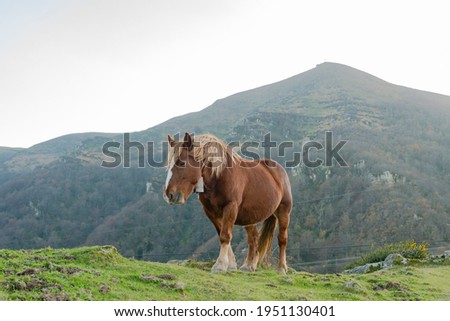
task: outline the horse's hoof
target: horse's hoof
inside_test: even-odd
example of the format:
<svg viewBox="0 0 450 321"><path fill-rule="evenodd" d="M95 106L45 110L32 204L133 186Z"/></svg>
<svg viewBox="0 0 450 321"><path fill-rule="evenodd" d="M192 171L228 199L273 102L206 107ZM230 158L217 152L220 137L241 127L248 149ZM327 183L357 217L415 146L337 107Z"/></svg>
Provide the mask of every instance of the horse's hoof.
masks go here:
<svg viewBox="0 0 450 321"><path fill-rule="evenodd" d="M240 267L240 271L247 272L253 272L256 270L252 267L247 265L243 265Z"/></svg>
<svg viewBox="0 0 450 321"><path fill-rule="evenodd" d="M227 268L227 272L232 272L237 270L237 265L234 259L232 262L233 263L229 263Z"/></svg>
<svg viewBox="0 0 450 321"><path fill-rule="evenodd" d="M277 272L281 274L286 275L287 273L287 267L278 267Z"/></svg>
<svg viewBox="0 0 450 321"><path fill-rule="evenodd" d="M227 268L224 267L216 264L212 267L211 272L212 273L220 273L227 272Z"/></svg>
<svg viewBox="0 0 450 321"><path fill-rule="evenodd" d="M233 272L237 271L237 266L233 266L235 267L229 267L227 268L227 272Z"/></svg>

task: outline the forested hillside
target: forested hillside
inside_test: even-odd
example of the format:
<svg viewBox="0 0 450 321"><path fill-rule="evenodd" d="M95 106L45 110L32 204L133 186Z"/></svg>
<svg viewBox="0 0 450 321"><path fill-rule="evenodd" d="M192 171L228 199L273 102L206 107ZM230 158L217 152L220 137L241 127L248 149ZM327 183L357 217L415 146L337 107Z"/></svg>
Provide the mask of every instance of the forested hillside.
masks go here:
<svg viewBox="0 0 450 321"><path fill-rule="evenodd" d="M324 63L311 70L280 82L233 95L218 101L201 111L178 117L144 131L131 133L129 140L139 142L145 147L144 153L131 146L130 167L105 168L101 166L102 160L112 161L101 152L104 142L113 141L122 144L115 151L123 153L124 135L95 133L65 136L25 150L0 151L0 248L70 247L84 245L113 244L124 255L149 260L185 259L193 255L203 259L216 257L218 245L214 229L203 213L194 195L185 206L167 206L161 194L165 176L165 168L149 166L148 142L154 142L155 151L154 160L161 161L161 143L167 135L186 131L200 133L210 132L229 142L263 141L268 132L279 147L282 142L292 142L294 147L281 156L274 148L272 157L284 164L305 142L316 141L324 144L326 130L333 133L334 146L340 140L347 141L340 153L348 166L334 165L311 168L301 164L287 169L291 178L295 204L289 231L288 264L302 268L302 263L336 259L356 255L375 244L411 239L428 242L434 245L449 244L450 230L450 97L394 85L351 67L332 63ZM243 256L246 244L242 228L235 228L233 244L238 257ZM140 160L147 166L139 169ZM310 157L324 157L319 153Z"/></svg>

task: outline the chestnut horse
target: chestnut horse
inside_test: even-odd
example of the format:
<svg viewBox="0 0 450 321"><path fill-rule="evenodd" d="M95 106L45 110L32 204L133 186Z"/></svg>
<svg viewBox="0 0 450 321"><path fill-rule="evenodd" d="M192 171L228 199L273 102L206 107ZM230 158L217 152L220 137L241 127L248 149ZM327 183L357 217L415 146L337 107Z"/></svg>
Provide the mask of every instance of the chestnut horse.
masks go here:
<svg viewBox="0 0 450 321"><path fill-rule="evenodd" d="M198 135L192 136L186 133L182 142L176 142L169 134L168 139L170 146L168 154L167 177L163 196L168 204L184 204L188 198L193 192L197 192L199 199L206 214L216 228L220 241L220 253L211 271L216 272L236 270L237 264L230 244L232 237L232 229L234 225L240 225L245 227L248 240L248 252L245 262L239 269L246 271L254 271L265 256L269 257L276 225L279 225L278 242L280 251L278 270L283 273L287 272L286 255L286 248L288 236L287 230L290 219L290 214L292 207L292 197L290 183L287 173L278 163L270 159L254 160L248 160L241 157L222 141L212 135ZM256 226L259 222L264 222L260 233Z"/></svg>

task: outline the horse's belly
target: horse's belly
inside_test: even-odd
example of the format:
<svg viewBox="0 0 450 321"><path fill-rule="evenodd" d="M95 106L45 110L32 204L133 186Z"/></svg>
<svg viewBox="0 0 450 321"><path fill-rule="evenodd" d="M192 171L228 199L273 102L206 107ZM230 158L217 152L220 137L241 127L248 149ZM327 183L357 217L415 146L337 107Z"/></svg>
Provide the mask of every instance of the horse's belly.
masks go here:
<svg viewBox="0 0 450 321"><path fill-rule="evenodd" d="M275 209L272 210L271 208L267 208L263 209L254 210L256 209L249 210L243 209L238 213L238 215L234 224L243 226L256 224L265 220L269 217L274 213Z"/></svg>
<svg viewBox="0 0 450 321"><path fill-rule="evenodd" d="M256 224L265 220L273 214L277 209L280 203L282 196L281 192L277 190L276 186L267 184L259 187L258 189L255 187L247 189L246 193L244 195L242 203L236 221L236 225L247 225Z"/></svg>

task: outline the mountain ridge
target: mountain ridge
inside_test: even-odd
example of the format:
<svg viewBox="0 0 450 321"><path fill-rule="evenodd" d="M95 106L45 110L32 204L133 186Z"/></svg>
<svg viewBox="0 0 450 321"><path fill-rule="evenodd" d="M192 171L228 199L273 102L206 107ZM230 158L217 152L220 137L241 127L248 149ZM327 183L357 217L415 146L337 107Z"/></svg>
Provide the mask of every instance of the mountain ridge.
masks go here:
<svg viewBox="0 0 450 321"><path fill-rule="evenodd" d="M365 72L343 64L332 62L325 62L318 65L314 68L279 81L239 92L223 98L218 99L212 104L196 112L191 112L178 116L172 118L143 130L139 130L132 133L139 137L144 133L152 133L164 129L170 132L174 132L174 129L180 127L188 120L192 122L197 122L198 118L210 113L216 114L215 109L225 108L233 106L233 112L238 112L239 117L261 106L257 105L253 108L245 108L244 111L240 110L241 102L256 96L262 97L277 95L284 97L277 88L282 87L286 84L293 88L287 90L283 89L284 92L289 91L299 85L306 81L309 87L313 85L313 79L323 77L325 74L333 76L329 78L342 77L342 74L346 74L348 78L353 79L352 86L359 83L365 83L361 80L371 81L371 86L376 85L392 86L404 91L414 96L413 100L419 98L423 99L423 94L430 95L435 99L441 99L448 100L450 96L438 93L408 87L391 83ZM44 146L47 148L50 144L60 145L59 140L64 141L68 138L73 138L74 141L78 141L91 138L91 136L110 137L119 137L122 133L90 132L82 132L62 135L36 144L28 148L19 148L22 150L35 151ZM437 104L439 107L443 107L442 110L450 113L447 102ZM264 93L267 88L270 88L270 93ZM6 146L1 148L15 148ZM381 92L374 90L378 94Z"/></svg>

